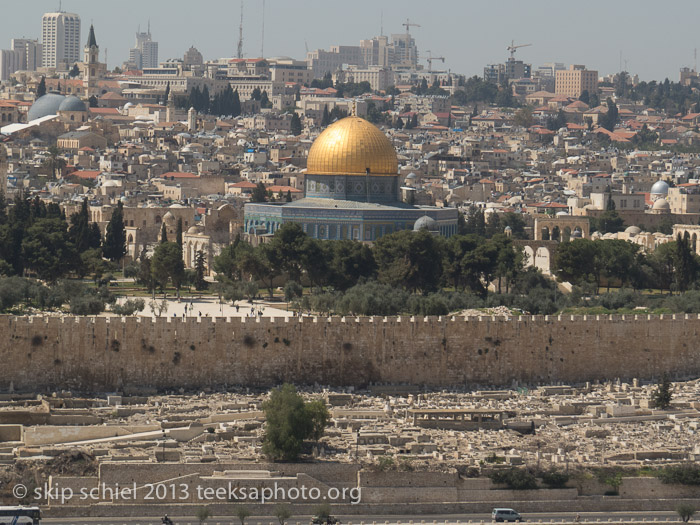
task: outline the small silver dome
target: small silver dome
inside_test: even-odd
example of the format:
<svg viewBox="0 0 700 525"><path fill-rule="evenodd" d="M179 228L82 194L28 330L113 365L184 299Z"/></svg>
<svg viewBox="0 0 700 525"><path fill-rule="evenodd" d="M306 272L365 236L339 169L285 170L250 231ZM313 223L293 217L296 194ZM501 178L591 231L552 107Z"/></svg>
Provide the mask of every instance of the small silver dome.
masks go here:
<svg viewBox="0 0 700 525"><path fill-rule="evenodd" d="M669 184L662 180L658 180L658 181L654 183L651 189L650 193L657 195L667 195L669 190Z"/></svg>
<svg viewBox="0 0 700 525"><path fill-rule="evenodd" d="M414 231L418 231L424 229L426 229L431 232L438 230L438 226L437 221L430 217L426 215L416 220L414 224Z"/></svg>

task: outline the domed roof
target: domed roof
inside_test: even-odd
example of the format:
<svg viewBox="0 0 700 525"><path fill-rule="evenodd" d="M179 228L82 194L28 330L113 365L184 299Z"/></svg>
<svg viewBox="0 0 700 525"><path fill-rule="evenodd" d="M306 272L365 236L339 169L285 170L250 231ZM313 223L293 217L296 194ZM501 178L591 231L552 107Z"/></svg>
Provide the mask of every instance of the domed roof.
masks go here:
<svg viewBox="0 0 700 525"><path fill-rule="evenodd" d="M76 96L72 95L65 98L58 108L59 111L87 111L86 104Z"/></svg>
<svg viewBox="0 0 700 525"><path fill-rule="evenodd" d="M668 195L669 186L666 182L662 180L658 180L658 181L654 183L651 189L650 193L658 195Z"/></svg>
<svg viewBox="0 0 700 525"><path fill-rule="evenodd" d="M27 117L28 122L48 115L56 115L60 106L66 97L56 93L48 93L38 98L32 105L28 112Z"/></svg>
<svg viewBox="0 0 700 525"><path fill-rule="evenodd" d="M637 235L641 233L641 229L637 226L631 225L624 230L624 232L630 235Z"/></svg>
<svg viewBox="0 0 700 525"><path fill-rule="evenodd" d="M657 200L656 200L653 205L653 210L670 210L670 205L665 199L661 198Z"/></svg>
<svg viewBox="0 0 700 525"><path fill-rule="evenodd" d="M582 231L578 229L576 229L572 231L570 235L571 238L582 238Z"/></svg>
<svg viewBox="0 0 700 525"><path fill-rule="evenodd" d="M163 217L163 221L168 222L173 221L175 220L175 216L172 214L173 213L169 211L165 213Z"/></svg>
<svg viewBox="0 0 700 525"><path fill-rule="evenodd" d="M351 116L342 119L328 126L317 138L310 149L307 161L307 173L323 175L365 175L368 168L373 175L397 176L398 171L398 162L395 150L391 143L384 133L371 123L359 117Z"/></svg>
<svg viewBox="0 0 700 525"><path fill-rule="evenodd" d="M187 234L194 235L192 234L197 234L201 233L201 228L198 226L192 226L187 230Z"/></svg>
<svg viewBox="0 0 700 525"><path fill-rule="evenodd" d="M437 221L430 217L426 215L416 220L413 230L418 231L423 229L427 229L429 231L438 231Z"/></svg>
<svg viewBox="0 0 700 525"><path fill-rule="evenodd" d="M408 180L412 180L417 178L417 175L414 173L412 172L408 174L406 178Z"/></svg>

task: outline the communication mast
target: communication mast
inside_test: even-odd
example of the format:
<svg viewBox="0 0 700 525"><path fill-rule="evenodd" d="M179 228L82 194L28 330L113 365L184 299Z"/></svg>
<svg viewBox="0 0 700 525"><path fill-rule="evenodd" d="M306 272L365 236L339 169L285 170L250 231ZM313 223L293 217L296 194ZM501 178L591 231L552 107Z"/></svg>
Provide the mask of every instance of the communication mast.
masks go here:
<svg viewBox="0 0 700 525"><path fill-rule="evenodd" d="M241 0L241 6L240 4L241 9L240 16L239 33L239 37L237 49L237 58L243 58L243 0Z"/></svg>

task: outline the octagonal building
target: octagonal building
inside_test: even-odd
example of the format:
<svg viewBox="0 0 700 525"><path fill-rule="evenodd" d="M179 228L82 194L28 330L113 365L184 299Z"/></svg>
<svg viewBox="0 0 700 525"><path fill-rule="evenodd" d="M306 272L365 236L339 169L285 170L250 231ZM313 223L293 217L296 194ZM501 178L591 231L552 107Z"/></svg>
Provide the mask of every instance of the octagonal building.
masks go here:
<svg viewBox="0 0 700 525"><path fill-rule="evenodd" d="M415 206L399 202L398 157L391 143L384 133L368 121L355 116L350 116L331 124L315 139L308 156L303 199L288 203L246 203L244 213L244 230L252 236L271 235L286 222L297 222L309 236L319 239L348 239L371 241L399 230L413 230L418 219L428 217L434 221L434 233L449 236L457 233L458 211L454 208L441 208L426 206Z"/></svg>

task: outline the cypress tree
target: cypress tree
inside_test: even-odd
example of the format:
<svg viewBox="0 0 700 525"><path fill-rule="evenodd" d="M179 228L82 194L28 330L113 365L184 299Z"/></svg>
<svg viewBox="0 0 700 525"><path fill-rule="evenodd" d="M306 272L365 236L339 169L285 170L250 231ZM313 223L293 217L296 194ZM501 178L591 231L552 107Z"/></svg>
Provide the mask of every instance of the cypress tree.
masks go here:
<svg viewBox="0 0 700 525"><path fill-rule="evenodd" d="M301 120L298 114L295 112L292 116L290 125L292 134L296 136L300 135L302 132L302 125Z"/></svg>
<svg viewBox="0 0 700 525"><path fill-rule="evenodd" d="M106 231L103 248L103 255L114 262L121 260L126 253L126 235L123 218L123 203L120 201L113 213L107 226Z"/></svg>
<svg viewBox="0 0 700 525"><path fill-rule="evenodd" d="M182 218L178 218L177 222L176 233L176 242L182 249L183 243L182 237L183 235L183 225Z"/></svg>
<svg viewBox="0 0 700 525"><path fill-rule="evenodd" d="M161 228L160 237L160 243L162 244L168 242L166 225L163 223Z"/></svg>
<svg viewBox="0 0 700 525"><path fill-rule="evenodd" d="M45 78L46 77L42 76L41 80L37 87L36 97L39 98L47 93L46 92L46 85Z"/></svg>

